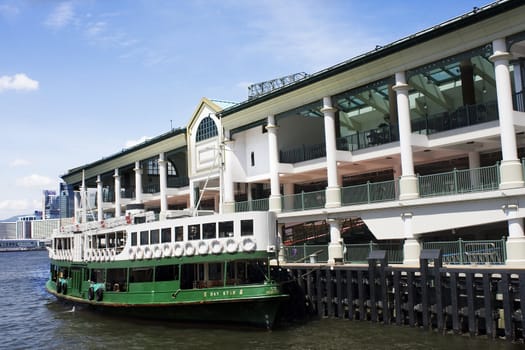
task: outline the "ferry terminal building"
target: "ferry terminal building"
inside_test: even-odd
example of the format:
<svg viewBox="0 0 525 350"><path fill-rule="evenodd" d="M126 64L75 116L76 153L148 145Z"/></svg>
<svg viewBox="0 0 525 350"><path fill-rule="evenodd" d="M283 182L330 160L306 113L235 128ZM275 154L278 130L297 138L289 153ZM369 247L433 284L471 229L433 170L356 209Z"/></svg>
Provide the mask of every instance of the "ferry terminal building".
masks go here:
<svg viewBox="0 0 525 350"><path fill-rule="evenodd" d="M70 170L62 176L65 183L75 188L88 188L96 192L93 220L124 216L127 208L153 210L161 217L169 217L172 210L195 208L226 212L268 209L277 213L279 234L285 245L323 241L327 245L328 263L337 263L345 258L344 242L399 242L402 246L402 263L418 264L420 251L426 242L463 239L475 242L505 238L504 264L525 266L525 236L524 232L525 202L524 162L525 150L525 107L523 91L525 83L525 3L518 0L498 1L313 74L300 74L253 86L247 101L235 104L203 98L185 127L175 129L121 152ZM75 196L75 208L80 207L78 192Z"/></svg>

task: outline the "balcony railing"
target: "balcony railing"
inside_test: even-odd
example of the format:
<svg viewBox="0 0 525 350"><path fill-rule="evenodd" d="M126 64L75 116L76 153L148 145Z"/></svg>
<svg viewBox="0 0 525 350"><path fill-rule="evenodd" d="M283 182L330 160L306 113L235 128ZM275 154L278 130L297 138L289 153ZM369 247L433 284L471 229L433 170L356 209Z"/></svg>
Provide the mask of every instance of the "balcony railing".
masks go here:
<svg viewBox="0 0 525 350"><path fill-rule="evenodd" d="M420 197L428 197L498 190L500 181L499 164L474 169L454 170L449 172L420 176L418 178ZM388 201L395 201L398 197L396 180L378 182L368 182L364 184L348 186L341 188L341 202L343 206L374 203ZM310 192L302 192L297 194L282 196L282 212L288 212L324 208L326 203L325 190ZM252 201L236 202L236 211L244 211L253 210L264 211L269 210L268 198ZM525 160L523 160L524 170L525 175Z"/></svg>
<svg viewBox="0 0 525 350"><path fill-rule="evenodd" d="M324 143L319 144L307 145L287 150L281 150L279 159L281 163L294 163L325 157L326 155L326 147Z"/></svg>
<svg viewBox="0 0 525 350"><path fill-rule="evenodd" d="M524 92L522 90L521 92L515 93L513 97L513 100L514 110L522 112L525 112Z"/></svg>
<svg viewBox="0 0 525 350"><path fill-rule="evenodd" d="M423 134L431 134L439 132L482 123L490 121L498 120L499 116L498 114L497 101L479 104L463 106L452 112L443 112L412 120L412 132Z"/></svg>
<svg viewBox="0 0 525 350"><path fill-rule="evenodd" d="M474 240L470 241L459 239L455 241L427 242L423 242L422 249L441 249L444 264L457 264L461 265L468 264L504 264L506 260L506 250L505 237L499 240Z"/></svg>
<svg viewBox="0 0 525 350"><path fill-rule="evenodd" d="M390 263L403 263L403 242L390 243L390 242L383 243L379 242L371 242L362 244L346 244L342 246L344 259L344 263L357 263L362 264L367 263L367 259L371 251L378 250L386 250L387 254L387 261ZM310 262L314 263L325 263L329 260L328 251L328 245L312 245L306 244L304 245L284 246L284 252L285 260L290 263L306 263Z"/></svg>
<svg viewBox="0 0 525 350"><path fill-rule="evenodd" d="M235 204L235 211L237 212L254 211L268 211L269 209L269 200L268 198L264 198L262 199L258 199L249 201L237 202Z"/></svg>
<svg viewBox="0 0 525 350"><path fill-rule="evenodd" d="M449 172L429 175L419 176L419 191L420 197L426 197L475 192L489 191L498 189L500 181L499 170L499 165L497 165L480 168L460 170L455 169Z"/></svg>
<svg viewBox="0 0 525 350"><path fill-rule="evenodd" d="M397 125L385 125L385 126L373 129L362 131L358 131L354 134L338 138L336 144L337 150L349 151L353 151L392 142L399 141L398 129Z"/></svg>
<svg viewBox="0 0 525 350"><path fill-rule="evenodd" d="M167 183L167 187L170 188L176 188L185 187L189 185L189 178L187 177L176 177L168 176Z"/></svg>

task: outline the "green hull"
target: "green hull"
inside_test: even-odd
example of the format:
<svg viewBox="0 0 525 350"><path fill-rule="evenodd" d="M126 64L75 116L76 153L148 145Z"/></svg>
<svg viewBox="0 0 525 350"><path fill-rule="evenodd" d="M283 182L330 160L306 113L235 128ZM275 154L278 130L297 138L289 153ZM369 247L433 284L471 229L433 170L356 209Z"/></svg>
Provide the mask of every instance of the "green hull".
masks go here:
<svg viewBox="0 0 525 350"><path fill-rule="evenodd" d="M61 300L71 302L77 305L85 305L108 314L114 314L130 317L187 322L193 322L250 325L269 329L274 326L283 302L288 301L288 295L282 293L279 284L269 281L250 284L227 285L226 281L221 281L222 285L205 286L195 285L182 289L180 280L156 282L127 283L124 290L112 291L103 283L96 285L87 280L85 271L104 266L108 268L119 266L138 266L138 262L129 262L74 264L62 261L52 261L51 264L63 269L75 270L80 272L59 280L61 287L57 288L57 281L50 279L46 284L46 290ZM100 295L94 293L93 286L103 289ZM155 264L154 261L141 261L140 265ZM163 259L163 263L169 262Z"/></svg>

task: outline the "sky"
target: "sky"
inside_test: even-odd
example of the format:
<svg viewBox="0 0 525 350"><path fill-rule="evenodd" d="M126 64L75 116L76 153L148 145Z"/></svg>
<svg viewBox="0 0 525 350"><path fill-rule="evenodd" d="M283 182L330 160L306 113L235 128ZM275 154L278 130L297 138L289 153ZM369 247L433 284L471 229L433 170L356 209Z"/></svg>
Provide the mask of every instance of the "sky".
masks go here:
<svg viewBox="0 0 525 350"><path fill-rule="evenodd" d="M265 0L253 1L231 0L80 0L64 1L42 0L0 0L0 220L42 209L42 190L58 190L60 177L70 169L107 157L146 139L168 132L173 127L185 127L202 97L240 103L248 98L248 85L300 72L314 73L374 49L378 45L385 45L488 4L491 0L390 0Z"/></svg>

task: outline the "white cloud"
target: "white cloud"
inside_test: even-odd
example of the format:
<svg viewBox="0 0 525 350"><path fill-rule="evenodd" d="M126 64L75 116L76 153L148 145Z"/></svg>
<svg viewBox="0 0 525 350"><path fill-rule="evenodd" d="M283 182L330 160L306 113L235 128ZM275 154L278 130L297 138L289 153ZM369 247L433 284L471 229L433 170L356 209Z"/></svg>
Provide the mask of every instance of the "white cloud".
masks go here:
<svg viewBox="0 0 525 350"><path fill-rule="evenodd" d="M152 138L145 136L143 136L137 140L130 140L126 141L124 148L130 148L134 146L144 142Z"/></svg>
<svg viewBox="0 0 525 350"><path fill-rule="evenodd" d="M16 159L9 163L10 168L11 167L14 167L25 166L30 164L30 162L24 159Z"/></svg>
<svg viewBox="0 0 525 350"><path fill-rule="evenodd" d="M44 24L48 26L53 28L58 29L62 28L68 25L74 18L74 13L73 4L70 2L62 2L54 8L54 9L47 18Z"/></svg>
<svg viewBox="0 0 525 350"><path fill-rule="evenodd" d="M33 174L28 176L17 179L16 182L17 186L26 187L42 187L54 184L54 182L51 178L44 176L36 174Z"/></svg>
<svg viewBox="0 0 525 350"><path fill-rule="evenodd" d="M10 4L0 4L0 15L6 18L9 18L14 17L18 15L20 11L19 8Z"/></svg>
<svg viewBox="0 0 525 350"><path fill-rule="evenodd" d="M4 201L0 201L0 210L19 211L23 210L27 210L29 207L29 202L26 200L2 200Z"/></svg>
<svg viewBox="0 0 525 350"><path fill-rule="evenodd" d="M24 73L20 73L13 76L0 76L0 93L4 91L10 90L23 91L29 91L38 90L39 86L39 82L30 78Z"/></svg>

